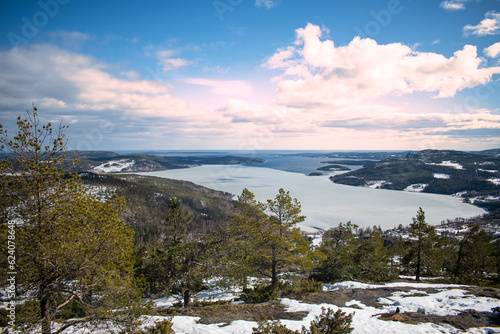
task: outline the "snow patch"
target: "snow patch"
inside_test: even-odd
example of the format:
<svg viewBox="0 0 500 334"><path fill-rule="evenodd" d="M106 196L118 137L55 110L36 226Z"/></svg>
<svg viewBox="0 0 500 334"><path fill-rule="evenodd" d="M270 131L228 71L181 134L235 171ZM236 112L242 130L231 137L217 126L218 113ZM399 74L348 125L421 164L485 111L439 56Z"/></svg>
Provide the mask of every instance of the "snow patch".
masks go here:
<svg viewBox="0 0 500 334"><path fill-rule="evenodd" d="M500 178L489 178L491 179L487 179L487 181L492 183L496 185L500 185Z"/></svg>
<svg viewBox="0 0 500 334"><path fill-rule="evenodd" d="M479 168L478 171L481 171L491 173L499 173L499 170L488 170Z"/></svg>
<svg viewBox="0 0 500 334"><path fill-rule="evenodd" d="M129 171L135 164L135 160L123 159L120 160L111 160L93 168L94 173L95 172L104 173L114 173L118 172Z"/></svg>
<svg viewBox="0 0 500 334"><path fill-rule="evenodd" d="M440 163L425 163L428 165L433 165L449 167L461 170L465 169L463 166L456 162L450 161L443 161Z"/></svg>
<svg viewBox="0 0 500 334"><path fill-rule="evenodd" d="M392 183L387 181L381 180L378 180L374 181L368 181L367 183L367 187L369 188L376 189L380 189L386 184L390 184Z"/></svg>
<svg viewBox="0 0 500 334"><path fill-rule="evenodd" d="M453 289L423 296L408 296L398 292L387 298L380 298L379 301L382 304L399 307L402 312L419 312L427 314L440 316L457 315L461 312L472 309L478 312L491 312L491 309L500 303L497 299L485 297L477 297L468 293L468 291L460 289Z"/></svg>
<svg viewBox="0 0 500 334"><path fill-rule="evenodd" d="M448 174L438 173L434 173L434 178L441 179L450 179L450 175Z"/></svg>
<svg viewBox="0 0 500 334"><path fill-rule="evenodd" d="M404 191L411 192L422 192L428 185L429 184L425 184L421 183L422 184L413 184L405 188Z"/></svg>
<svg viewBox="0 0 500 334"><path fill-rule="evenodd" d="M436 284L429 283L407 282L395 282L383 284L372 284L362 283L354 281L344 281L339 283L329 284L323 284L323 291L330 291L350 289L373 289L389 287L396 288L402 287L419 288L433 288L437 289L452 288L460 288L467 287L464 285Z"/></svg>
<svg viewBox="0 0 500 334"><path fill-rule="evenodd" d="M386 298L380 298L381 307L374 307L368 306L356 300L352 300L345 303L345 307L340 307L330 304L310 304L287 298L279 299L288 312L307 311L307 316L301 320L281 320L281 323L291 330L301 330L302 326L309 327L311 321L322 313L322 308L329 308L335 311L339 309L348 314L353 313L352 327L354 327L353 334L369 333L371 334L430 333L454 334L459 333L479 334L500 333L500 328L472 328L465 332L461 332L448 325L438 325L430 323L420 323L416 325L393 321L385 321L378 318L381 313L395 312L397 307L402 312L419 312L437 315L455 315L470 309L480 312L491 312L492 308L500 306L500 300L484 297L475 297L458 285L433 284L410 282L398 282L382 284L369 284L349 281L332 284L323 284L327 291L356 288L367 289L390 287L411 287L416 289L405 292L397 291ZM172 316L173 328L177 334L188 333L192 334L219 333L225 334L240 333L252 333L252 328L257 326L257 322L253 321L236 320L229 323L203 324L198 323L199 317L185 316ZM65 330L64 334L95 334L118 333L119 329L110 324L111 328L84 329L82 325ZM143 316L143 328L154 326L154 321L161 321L169 318L161 316ZM213 289L200 293L199 297L205 295L212 296L214 300L226 297ZM444 289L435 293L426 293L418 289L425 288ZM161 301L156 299L156 306L170 304L170 300L166 298Z"/></svg>

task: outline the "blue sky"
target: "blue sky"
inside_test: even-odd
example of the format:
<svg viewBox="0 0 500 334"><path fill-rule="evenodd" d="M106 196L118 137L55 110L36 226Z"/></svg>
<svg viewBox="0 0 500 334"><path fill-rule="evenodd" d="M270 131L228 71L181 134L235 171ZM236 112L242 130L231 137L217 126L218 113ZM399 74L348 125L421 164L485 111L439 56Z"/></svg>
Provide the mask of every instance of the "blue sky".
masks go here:
<svg viewBox="0 0 500 334"><path fill-rule="evenodd" d="M19 0L0 2L0 123L13 132L16 117L35 103L44 122L64 120L69 126L70 148L101 150L182 149L319 149L323 150L450 149L477 150L500 147L500 0L463 0L437 1L418 0L348 1L293 0L135 1Z"/></svg>

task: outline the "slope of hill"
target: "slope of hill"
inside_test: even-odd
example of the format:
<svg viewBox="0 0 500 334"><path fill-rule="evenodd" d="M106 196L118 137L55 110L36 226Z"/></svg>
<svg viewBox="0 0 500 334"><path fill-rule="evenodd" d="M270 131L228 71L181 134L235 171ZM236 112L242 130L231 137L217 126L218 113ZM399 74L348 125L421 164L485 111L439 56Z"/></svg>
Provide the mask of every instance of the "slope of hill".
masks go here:
<svg viewBox="0 0 500 334"><path fill-rule="evenodd" d="M184 209L188 210L193 217L192 223L185 227L185 232L195 235L199 233L206 233L214 230L221 224L225 223L233 211L233 203L231 194L210 189L188 182L148 176L142 176L131 174L109 174L81 173L82 180L90 192L102 197L108 197L114 194L125 197L127 203L125 209L122 213L122 217L128 226L134 230L136 241L140 244L150 243L165 232L164 223L171 199L175 198L182 201Z"/></svg>
<svg viewBox="0 0 500 334"><path fill-rule="evenodd" d="M426 150L417 152L410 152L403 158L393 158L380 161L360 169L339 175L331 176L331 180L336 183L357 186L369 186L386 189L414 191L461 196L477 205L492 209L500 207L500 159L493 154L489 155L456 151Z"/></svg>

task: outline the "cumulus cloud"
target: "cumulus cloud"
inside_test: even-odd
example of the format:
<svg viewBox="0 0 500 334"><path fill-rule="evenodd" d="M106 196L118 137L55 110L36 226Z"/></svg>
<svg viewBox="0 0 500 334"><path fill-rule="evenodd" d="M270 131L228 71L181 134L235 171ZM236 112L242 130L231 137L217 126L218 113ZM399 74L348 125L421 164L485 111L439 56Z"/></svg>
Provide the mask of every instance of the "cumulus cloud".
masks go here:
<svg viewBox="0 0 500 334"><path fill-rule="evenodd" d="M482 36L491 35L496 35L500 33L500 13L496 13L495 11L490 11L485 14L485 18L477 25L473 26L474 25L467 25L463 27L463 32L465 36L472 35Z"/></svg>
<svg viewBox="0 0 500 334"><path fill-rule="evenodd" d="M355 37L347 46L336 46L332 40L321 40L322 33L319 26L309 24L304 28L297 29L297 39L294 46L280 49L265 62L264 67L283 70L283 74L277 77L278 85L278 100L284 103L294 104L315 103L332 103L344 105L356 100L391 95L399 96L416 92L428 92L439 98L452 97L457 91L490 82L492 74L500 73L500 67L483 67L475 46L467 45L461 50L456 51L450 58L434 53L417 52L407 45L396 43L380 45L374 39Z"/></svg>
<svg viewBox="0 0 500 334"><path fill-rule="evenodd" d="M488 57L495 58L500 54L500 42L494 44L489 47L484 49L484 52Z"/></svg>
<svg viewBox="0 0 500 334"><path fill-rule="evenodd" d="M387 104L382 101L387 98L400 98L417 93L440 99L454 96L458 91L483 85L491 82L492 75L500 73L500 67L486 67L483 58L478 57L476 47L468 44L448 58L438 53L418 52L411 47L401 43L379 44L373 39L356 37L347 45L339 46L329 39L322 39L322 28L309 23L305 28L296 29L297 37L293 44L279 49L264 62L264 68L280 72L273 79L277 85L276 98L273 109L280 107L292 113L283 127L290 129L300 128L311 132L322 133L324 138L339 139L326 129L334 129L336 134L351 136L353 131L363 139L362 131L370 131L373 136L379 135L388 138L404 137L416 139L431 133L443 132L449 129L464 131L471 129L499 127L500 116L486 110L476 112L472 110L420 110L405 104ZM236 107L228 105L228 114L248 122L252 119L248 112L237 117ZM262 114L266 109L271 118L273 108L259 108L259 116L254 112L254 123L262 122ZM443 135L439 140L444 142L448 139ZM415 129L419 131L419 135L414 134ZM371 137L374 143L378 141Z"/></svg>

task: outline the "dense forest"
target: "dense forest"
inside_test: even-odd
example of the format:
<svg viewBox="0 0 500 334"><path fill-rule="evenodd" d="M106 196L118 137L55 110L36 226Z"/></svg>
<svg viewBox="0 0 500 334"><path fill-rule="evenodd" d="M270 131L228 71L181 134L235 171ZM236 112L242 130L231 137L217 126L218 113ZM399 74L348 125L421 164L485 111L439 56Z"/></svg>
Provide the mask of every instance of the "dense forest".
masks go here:
<svg viewBox="0 0 500 334"><path fill-rule="evenodd" d="M111 323L125 333L171 333L168 321L144 332L138 328L142 314L151 312L150 298L174 294L180 296L180 304L185 307L193 305L192 294L202 289L208 280L218 278L218 284L227 286L236 285L242 288L240 299L246 303L259 303L287 296L295 296L322 290L322 283L353 279L374 282L394 280L401 275L414 276L417 281L425 277L438 277L441 281L493 286L500 286L500 244L497 233L471 221L461 221L462 230L427 225L424 208L416 208L412 224L386 232L377 227L361 228L347 221L322 233L320 245L314 246L310 237L300 231L297 225L304 220L300 202L284 189L265 202L259 202L247 188L234 201L230 194L214 191L186 182L131 175L71 174L64 160L66 149L65 127L53 128L52 124L40 125L35 107L25 117L18 119L18 133L11 138L2 130L0 140L6 157L0 165L1 198L0 207L1 218L0 247L3 254L1 262L3 282L14 281L6 290L14 308L15 320L0 325L23 331L40 330L43 334L59 333L75 325ZM348 333L352 330L349 315L327 310L302 333ZM255 333L272 333L282 325L275 322L261 322ZM327 331L331 326L339 331Z"/></svg>
<svg viewBox="0 0 500 334"><path fill-rule="evenodd" d="M498 168L500 161L497 150L491 150L479 152L469 152L442 150L425 150L416 152L409 152L403 157L393 157L365 164L364 168L334 176L329 179L336 183L357 186L366 186L376 183L380 184L379 188L395 190L406 190L416 185L424 192L429 193L453 195L459 196L466 202L494 211L500 209L500 187L499 182L500 172Z"/></svg>

